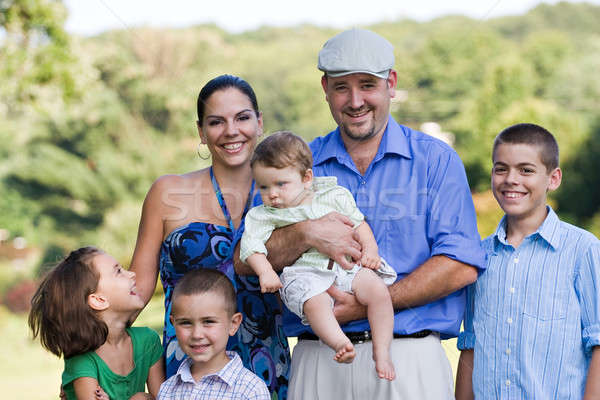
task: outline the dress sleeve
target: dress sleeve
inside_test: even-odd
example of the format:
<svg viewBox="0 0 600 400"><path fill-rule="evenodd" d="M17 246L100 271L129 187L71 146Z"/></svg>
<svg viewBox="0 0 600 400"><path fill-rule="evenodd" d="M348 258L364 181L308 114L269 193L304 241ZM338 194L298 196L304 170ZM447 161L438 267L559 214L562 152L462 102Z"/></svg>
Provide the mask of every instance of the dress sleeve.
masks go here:
<svg viewBox="0 0 600 400"><path fill-rule="evenodd" d="M251 255L255 253L262 253L266 255L268 254L265 244L270 237L275 227L262 205L251 209L247 214L245 218L245 226L240 245L240 259L243 263Z"/></svg>
<svg viewBox="0 0 600 400"><path fill-rule="evenodd" d="M457 342L457 347L460 351L465 350L474 349L475 343L475 333L473 327L474 303L475 288L476 282L467 287L467 296L465 314L463 324L463 331L459 334Z"/></svg>
<svg viewBox="0 0 600 400"><path fill-rule="evenodd" d="M486 264L485 253L480 244L480 238L477 228L474 205L463 165L456 152L450 150L439 154L438 158L430 162L428 181L428 198L427 233L431 246L431 256L442 255L473 266L484 271Z"/></svg>
<svg viewBox="0 0 600 400"><path fill-rule="evenodd" d="M592 244L587 250L581 260L576 271L575 286L575 290L580 304L581 312L582 340L586 351L590 353L594 346L600 345L600 293L598 290L600 283L600 243L595 237Z"/></svg>

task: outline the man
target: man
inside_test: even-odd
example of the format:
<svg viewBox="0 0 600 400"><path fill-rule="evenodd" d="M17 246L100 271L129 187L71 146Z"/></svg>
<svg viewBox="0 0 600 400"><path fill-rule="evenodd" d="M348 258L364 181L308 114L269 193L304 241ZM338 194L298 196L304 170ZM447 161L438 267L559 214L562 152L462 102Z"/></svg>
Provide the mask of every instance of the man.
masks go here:
<svg viewBox="0 0 600 400"><path fill-rule="evenodd" d="M393 381L381 380L373 373L369 326L365 318L365 310L351 294L332 288L328 291L335 301L334 311L345 332L355 344L357 356L352 364L342 366L334 362L332 351L317 340L307 327L288 314L283 318L287 336L298 336L299 340L293 352L291 380L288 395L290 400L323 398L334 399L453 399L452 372L439 339L457 337L465 306L465 286L476 280L478 272L486 263L477 231L474 208L463 166L457 154L449 147L436 139L398 124L389 113L391 100L394 96L397 79L392 45L384 38L367 30L353 29L338 34L326 42L319 54L318 67L324 74L321 81L332 115L338 126L336 130L311 142L315 175L335 175L339 184L350 190L375 235L380 253L398 273L398 280L389 287L395 311L394 336L391 351L397 378ZM275 231L267 244L269 259L274 266L289 266L306 249L313 247L344 266L351 264L346 257L360 260L360 247L353 237L349 221L336 213L317 220L308 221ZM238 273L249 273L248 269L238 263Z"/></svg>

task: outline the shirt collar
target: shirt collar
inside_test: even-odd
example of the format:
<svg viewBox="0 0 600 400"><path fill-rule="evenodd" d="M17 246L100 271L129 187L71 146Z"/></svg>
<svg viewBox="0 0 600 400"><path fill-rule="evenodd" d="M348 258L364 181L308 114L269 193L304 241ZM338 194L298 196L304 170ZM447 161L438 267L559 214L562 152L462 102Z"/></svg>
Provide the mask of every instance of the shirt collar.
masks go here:
<svg viewBox="0 0 600 400"><path fill-rule="evenodd" d="M535 232L528 236L538 235L543 239L555 250L560 247L560 240L558 228L560 223L558 216L548 204L546 207L547 211L547 215L545 219ZM496 244L501 243L504 245L510 245L506 240L506 215L504 215L501 220L494 234Z"/></svg>
<svg viewBox="0 0 600 400"><path fill-rule="evenodd" d="M405 130L406 128L398 124L390 114L379 148L376 159L381 157L386 154L396 154L408 158L412 158L410 151L408 139ZM323 143L318 153L314 159L314 166L322 163L332 158L336 158L338 162L342 164L350 158L346 150L345 145L341 137L339 125L335 131L323 138Z"/></svg>
<svg viewBox="0 0 600 400"><path fill-rule="evenodd" d="M235 351L225 351L230 360L221 370L215 373L204 376L201 381L209 377L217 377L230 386L235 385L235 379L238 375L238 371L243 365L239 356ZM191 372L191 367L192 359L188 357L182 363L179 367L176 374L182 382L188 382L196 384Z"/></svg>

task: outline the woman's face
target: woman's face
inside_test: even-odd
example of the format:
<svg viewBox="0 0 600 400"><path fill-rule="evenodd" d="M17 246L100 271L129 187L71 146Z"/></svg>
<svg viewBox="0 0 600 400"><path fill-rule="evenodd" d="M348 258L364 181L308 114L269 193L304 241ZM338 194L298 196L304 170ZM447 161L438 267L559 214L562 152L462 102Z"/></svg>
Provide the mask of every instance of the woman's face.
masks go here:
<svg viewBox="0 0 600 400"><path fill-rule="evenodd" d="M213 93L208 99L205 105L203 120L199 123L198 128L202 143L207 145L212 156L213 164L220 163L230 167L235 167L249 162L255 147L258 137L262 132L262 115L257 116L248 97L237 88L231 87Z"/></svg>

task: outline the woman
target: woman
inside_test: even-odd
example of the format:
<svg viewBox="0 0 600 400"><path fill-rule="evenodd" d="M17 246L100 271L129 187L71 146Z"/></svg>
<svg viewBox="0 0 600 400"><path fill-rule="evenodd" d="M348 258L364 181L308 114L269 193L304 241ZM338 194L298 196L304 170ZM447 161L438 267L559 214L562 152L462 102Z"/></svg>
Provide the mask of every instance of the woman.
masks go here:
<svg viewBox="0 0 600 400"><path fill-rule="evenodd" d="M228 348L239 352L245 366L264 379L274 399L286 398L290 360L288 342L281 329L281 310L277 298L271 294L261 295L257 278L237 276L234 272L232 257L234 244L241 234L240 226L253 198L254 186L250 164L250 159L263 125L262 118L253 89L242 79L229 75L222 75L208 82L200 92L197 105L198 117L197 125L201 144L206 146L212 158L212 167L180 175L166 175L159 178L151 187L144 202L136 246L131 267L137 274L137 288L145 302L149 301L154 291L159 270L165 294L165 326L163 334L167 378L175 374L184 355L177 343L174 329L169 320L172 289L183 273L196 268L213 268L221 270L231 278L238 292L238 309L244 316L242 325L235 337L228 343Z"/></svg>

